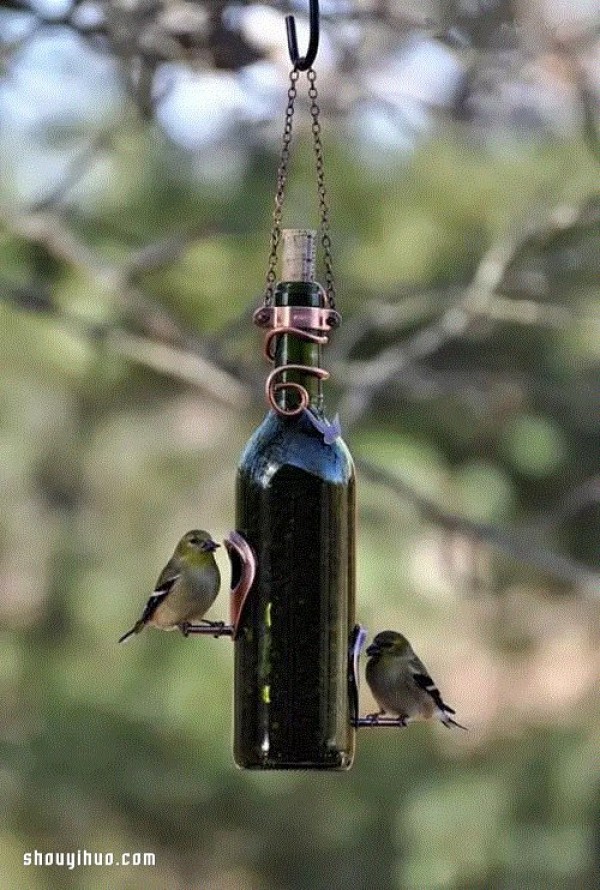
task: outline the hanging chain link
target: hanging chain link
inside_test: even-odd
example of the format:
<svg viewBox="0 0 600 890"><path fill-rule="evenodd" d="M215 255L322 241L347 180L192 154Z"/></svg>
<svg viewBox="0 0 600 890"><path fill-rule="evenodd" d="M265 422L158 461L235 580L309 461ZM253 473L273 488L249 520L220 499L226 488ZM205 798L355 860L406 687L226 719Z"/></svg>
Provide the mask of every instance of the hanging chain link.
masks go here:
<svg viewBox="0 0 600 890"><path fill-rule="evenodd" d="M331 309L335 309L335 290L332 267L329 209L326 189L324 181L324 165L323 150L321 138L320 109L317 103L318 95L316 84L316 71L311 67L307 72L309 87L308 94L311 101L310 110L312 122L313 145L316 163L317 181L321 226L321 238L323 247L326 279L326 291Z"/></svg>
<svg viewBox="0 0 600 890"><path fill-rule="evenodd" d="M285 122L283 134L282 147L277 176L277 186L275 198L275 207L273 213L273 223L270 235L270 249L268 271L266 280L265 305L272 305L274 288L276 279L276 269L278 249L281 238L281 225L283 205L289 162L295 100L297 95L296 84L299 77L299 71L293 68L290 72L290 85L288 89L288 101L285 114Z"/></svg>
<svg viewBox="0 0 600 890"><path fill-rule="evenodd" d="M281 240L281 228L283 205L288 173L295 101L297 94L296 86L300 72L295 68L290 71L290 85L288 89L288 101L286 109L282 145L278 169L272 229L270 235L270 249L264 301L265 306L271 306L273 302L279 244ZM316 72L311 68L306 72L309 83L310 112L312 120L313 147L315 155L320 216L321 241L323 246L326 281L326 292L330 309L335 309L335 289L332 268L329 207L324 180L324 167L323 150L321 138L320 109L317 103Z"/></svg>

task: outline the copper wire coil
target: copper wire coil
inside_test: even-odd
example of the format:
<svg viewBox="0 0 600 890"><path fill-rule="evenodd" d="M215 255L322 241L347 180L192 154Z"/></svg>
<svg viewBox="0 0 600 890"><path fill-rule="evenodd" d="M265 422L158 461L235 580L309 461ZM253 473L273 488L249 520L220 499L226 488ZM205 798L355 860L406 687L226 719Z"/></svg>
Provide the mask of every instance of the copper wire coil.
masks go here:
<svg viewBox="0 0 600 890"><path fill-rule="evenodd" d="M278 375L291 370L309 374L323 380L327 379L330 375L325 369L298 364L290 364L273 369L266 379L265 390L268 403L279 414L290 417L299 415L308 407L310 400L309 395L305 387L298 383L291 381L276 383L275 380ZM300 399L299 405L292 409L284 409L276 402L276 394L284 389L296 391Z"/></svg>
<svg viewBox="0 0 600 890"><path fill-rule="evenodd" d="M285 334L292 334L301 338L319 345L326 345L328 341L328 336L314 334L306 330L300 328L289 326L280 326L272 329L266 336L264 346L264 354L267 359L271 363L275 361L275 354L276 344L272 347L278 336Z"/></svg>
<svg viewBox="0 0 600 890"><path fill-rule="evenodd" d="M290 334L303 340L319 345L327 345L329 331L340 323L339 313L328 307L279 307L263 306L254 313L254 321L258 325L269 329L264 342L264 354L269 363L274 363L277 338L283 335ZM277 381L278 376L291 370L300 372L325 380L331 375L323 368L299 364L288 364L273 369L266 379L265 388L267 401L271 408L281 415L291 417L301 414L310 405L310 397L305 387L294 381ZM293 408L282 408L277 401L277 394L285 390L293 390L298 396L300 403Z"/></svg>

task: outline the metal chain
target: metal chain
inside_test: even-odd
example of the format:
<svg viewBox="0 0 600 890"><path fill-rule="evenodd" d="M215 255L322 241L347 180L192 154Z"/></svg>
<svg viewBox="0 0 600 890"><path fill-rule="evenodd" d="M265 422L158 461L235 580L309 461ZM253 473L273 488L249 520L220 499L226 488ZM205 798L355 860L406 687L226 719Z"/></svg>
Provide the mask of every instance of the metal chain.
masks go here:
<svg viewBox="0 0 600 890"><path fill-rule="evenodd" d="M270 248L268 272L266 280L265 305L270 306L273 302L273 295L276 278L276 270L278 246L281 239L281 225L283 204L287 179L294 110L294 105L297 93L296 86L299 76L299 70L294 69L290 70L290 85L288 89L288 101L285 114L285 121L282 146L277 176L277 186L275 198L275 207L273 213L273 223L270 236Z"/></svg>
<svg viewBox="0 0 600 890"><path fill-rule="evenodd" d="M286 107L282 146L277 176L277 185L273 215L273 223L270 236L270 250L264 302L265 306L273 305L278 249L281 238L281 227L283 204L287 180L295 100L297 95L296 84L299 78L299 71L295 68L290 71L290 85L288 89L288 102ZM318 196L319 200L321 237L324 253L327 297L330 309L335 309L335 289L332 268L331 246L328 199L324 181L324 170L323 149L321 140L320 109L317 103L316 72L311 68L306 72L309 83L310 112L312 120L313 145L316 162Z"/></svg>
<svg viewBox="0 0 600 890"><path fill-rule="evenodd" d="M318 95L316 84L316 71L311 67L307 72L309 87L308 94L311 101L310 110L312 121L313 144L316 163L318 195L321 221L321 238L323 247L326 278L326 291L331 309L335 309L335 290L332 265L329 211L329 207L324 179L324 167L323 150L321 138L320 109L317 103Z"/></svg>

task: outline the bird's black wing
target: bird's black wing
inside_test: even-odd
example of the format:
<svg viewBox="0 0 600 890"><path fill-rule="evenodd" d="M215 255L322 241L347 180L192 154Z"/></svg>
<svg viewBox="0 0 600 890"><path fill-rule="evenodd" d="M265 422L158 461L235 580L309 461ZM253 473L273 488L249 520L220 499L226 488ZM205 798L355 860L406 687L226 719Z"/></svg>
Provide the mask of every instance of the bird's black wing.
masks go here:
<svg viewBox="0 0 600 890"><path fill-rule="evenodd" d="M166 591L161 593L151 596L147 602L140 620L144 624L148 622L157 608L167 595L168 591Z"/></svg>
<svg viewBox="0 0 600 890"><path fill-rule="evenodd" d="M176 581L180 576L178 573L159 581L153 595L149 599L146 604L145 608L140 620L144 624L148 622L158 607L164 600L170 591Z"/></svg>
<svg viewBox="0 0 600 890"><path fill-rule="evenodd" d="M415 673L413 676L415 683L432 697L437 707L441 710L451 714L456 714L455 710L453 709L444 702L436 685L432 678L427 673Z"/></svg>

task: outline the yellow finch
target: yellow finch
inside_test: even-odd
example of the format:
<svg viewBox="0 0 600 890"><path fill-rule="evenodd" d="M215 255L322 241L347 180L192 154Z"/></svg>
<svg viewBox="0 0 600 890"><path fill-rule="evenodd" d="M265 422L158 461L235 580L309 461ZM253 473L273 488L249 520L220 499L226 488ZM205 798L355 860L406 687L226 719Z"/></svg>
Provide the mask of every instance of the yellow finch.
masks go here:
<svg viewBox="0 0 600 890"><path fill-rule="evenodd" d="M456 712L444 702L438 689L423 663L415 653L407 639L398 632L387 630L377 634L366 652L369 658L366 668L366 680L376 701L380 708L380 715L387 712L397 715L405 726L409 722L438 718L446 727L455 726L465 729L451 717Z"/></svg>
<svg viewBox="0 0 600 890"><path fill-rule="evenodd" d="M120 638L118 642L123 642L133 635L141 632L147 624L166 630L178 628L186 635L190 624L203 621L204 616L216 598L220 587L220 573L213 553L219 546L207 531L193 530L186 533L179 542L173 554L159 576L153 594L149 599L140 618L131 629Z"/></svg>

